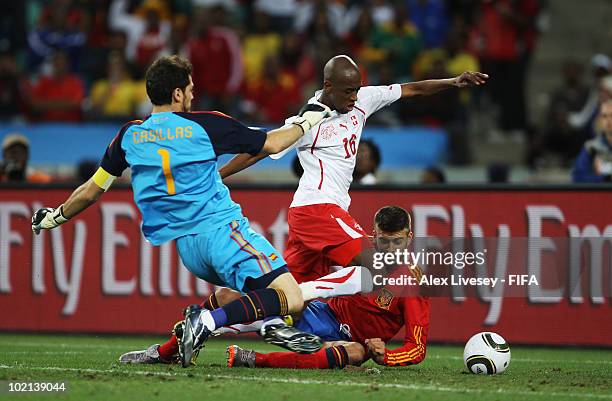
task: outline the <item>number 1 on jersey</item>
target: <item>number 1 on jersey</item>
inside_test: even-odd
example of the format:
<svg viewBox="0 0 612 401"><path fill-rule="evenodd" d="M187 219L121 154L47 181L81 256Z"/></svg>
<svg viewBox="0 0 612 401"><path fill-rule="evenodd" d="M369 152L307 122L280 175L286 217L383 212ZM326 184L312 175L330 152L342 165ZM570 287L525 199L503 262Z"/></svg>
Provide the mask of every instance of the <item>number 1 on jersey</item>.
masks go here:
<svg viewBox="0 0 612 401"><path fill-rule="evenodd" d="M157 153L161 156L162 160L162 168L166 181L167 187L167 191L169 195L175 195L175 186L170 165L170 152L166 149L158 149Z"/></svg>

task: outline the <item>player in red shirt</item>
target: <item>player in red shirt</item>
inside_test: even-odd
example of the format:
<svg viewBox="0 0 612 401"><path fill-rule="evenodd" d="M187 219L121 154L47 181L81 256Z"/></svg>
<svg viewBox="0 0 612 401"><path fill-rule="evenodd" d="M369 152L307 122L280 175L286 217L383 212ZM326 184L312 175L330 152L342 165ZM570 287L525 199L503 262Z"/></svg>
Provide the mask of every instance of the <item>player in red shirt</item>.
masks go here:
<svg viewBox="0 0 612 401"><path fill-rule="evenodd" d="M314 301L309 304L295 327L304 332L319 334L326 343L326 348L310 355L296 354L292 352L273 353L265 355L243 350L236 346L228 347L232 366L255 366L252 358L259 354L259 366L319 368L343 367L349 364L357 365L371 357L378 363L393 366L419 363L425 356L425 347L429 322L429 300L423 297L399 297L397 288L386 287L364 296L356 295L332 299L328 302ZM378 251L391 252L408 247L412 236L410 216L404 209L396 206L387 206L376 212L375 221L374 242ZM174 334L171 339L162 345L154 344L145 350L129 352L120 357L120 363L172 363L176 358L177 346ZM204 307L211 309L232 301L241 295L237 291L221 287L204 302ZM235 325L221 329L220 333L235 333L260 331L261 321L248 325ZM402 327L406 327L405 345L391 352L384 345L399 332ZM319 284L334 278L333 274L314 281ZM181 330L180 321L174 330ZM418 270L410 270L414 274L420 274Z"/></svg>
<svg viewBox="0 0 612 401"><path fill-rule="evenodd" d="M429 324L430 303L428 298L420 295L408 296L398 296L397 288L383 287L367 295L356 295L334 298L326 302L314 301L305 309L296 325L300 330L318 335L326 342L323 349L313 354L306 355L289 352L277 352L265 354L245 350L235 345L228 346L228 366L290 368L342 368L348 365L359 365L370 358L380 365L393 366L405 366L419 363L425 358ZM412 237L410 215L403 209L396 206L387 206L377 212L375 218L375 233L374 240L378 251L390 252L407 247ZM405 328L404 345L394 350L387 349L386 344L403 328ZM416 268L408 270L418 279L421 270Z"/></svg>
<svg viewBox="0 0 612 401"><path fill-rule="evenodd" d="M269 155L275 159L280 158L292 148L296 149L300 163L304 170L288 212L289 233L287 247L283 255L291 272L298 282L312 281L329 273L331 266L370 265L368 254L362 248L363 239L368 236L348 211L351 201L348 191L352 180L357 151L363 128L371 114L401 98L433 94L446 89L480 85L486 82L488 75L477 72L465 72L456 78L430 80L381 86L362 86L362 78L359 68L350 57L340 55L329 60L325 66L323 88L315 93L308 103L325 104L332 110L331 116L312 127L291 147L276 155ZM220 169L221 178L225 178L250 166L265 156L244 155L237 156ZM289 124L293 121L293 117L285 121Z"/></svg>

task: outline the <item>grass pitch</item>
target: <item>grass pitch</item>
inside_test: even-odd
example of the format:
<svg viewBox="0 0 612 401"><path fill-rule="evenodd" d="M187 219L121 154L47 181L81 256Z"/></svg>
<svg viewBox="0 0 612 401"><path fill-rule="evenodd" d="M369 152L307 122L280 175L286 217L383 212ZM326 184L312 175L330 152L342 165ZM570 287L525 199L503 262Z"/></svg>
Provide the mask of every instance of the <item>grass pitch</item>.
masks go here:
<svg viewBox="0 0 612 401"><path fill-rule="evenodd" d="M184 369L179 366L159 365L121 365L116 362L122 352L143 348L164 339L155 337L114 337L0 334L0 399L13 400L181 400L248 401L297 400L318 401L335 400L543 400L612 400L612 350L523 348L512 346L512 359L509 369L503 374L495 376L479 376L466 373L463 364L461 346L429 346L426 359L421 365L399 368L383 368L370 361L360 368L340 370L308 370L225 368L225 349L228 344L234 343L264 351L280 350L259 341L239 341L235 336L211 340L201 353L196 367ZM66 382L66 391L58 393L8 393L8 382Z"/></svg>

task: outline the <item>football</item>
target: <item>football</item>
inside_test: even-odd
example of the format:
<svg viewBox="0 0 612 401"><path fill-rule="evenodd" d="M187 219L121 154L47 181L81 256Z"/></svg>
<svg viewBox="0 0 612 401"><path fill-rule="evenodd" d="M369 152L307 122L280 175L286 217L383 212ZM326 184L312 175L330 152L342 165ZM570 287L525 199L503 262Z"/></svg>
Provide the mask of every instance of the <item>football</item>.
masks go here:
<svg viewBox="0 0 612 401"><path fill-rule="evenodd" d="M465 366L471 373L478 374L498 374L504 372L509 365L511 357L510 349L504 338L497 334L492 332L481 332L472 336L465 345L463 357Z"/></svg>

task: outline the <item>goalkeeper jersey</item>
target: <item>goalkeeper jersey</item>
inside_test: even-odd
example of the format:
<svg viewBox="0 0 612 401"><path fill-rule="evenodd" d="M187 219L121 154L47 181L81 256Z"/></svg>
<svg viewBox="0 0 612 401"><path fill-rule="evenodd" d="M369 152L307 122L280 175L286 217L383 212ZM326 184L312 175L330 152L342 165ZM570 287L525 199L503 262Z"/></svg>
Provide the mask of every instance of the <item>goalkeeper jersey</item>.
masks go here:
<svg viewBox="0 0 612 401"><path fill-rule="evenodd" d="M132 121L123 126L106 151L101 162L101 167L113 176L120 176L127 167L131 168L134 199L141 213L143 234L152 244L157 245L185 235L211 231L242 217L241 207L230 199L229 189L224 185L218 172L217 157L222 154L250 153L254 155L260 152L266 140L266 133L260 130L248 128L236 120L218 112L162 112L153 114L143 121L139 120Z"/></svg>

